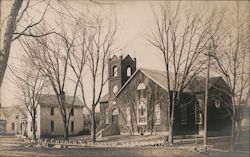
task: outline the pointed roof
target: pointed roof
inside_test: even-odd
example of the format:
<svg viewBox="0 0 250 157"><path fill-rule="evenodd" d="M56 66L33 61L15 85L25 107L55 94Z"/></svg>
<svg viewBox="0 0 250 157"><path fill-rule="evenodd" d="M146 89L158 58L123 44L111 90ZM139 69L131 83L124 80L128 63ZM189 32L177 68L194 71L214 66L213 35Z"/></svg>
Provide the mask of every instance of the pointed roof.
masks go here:
<svg viewBox="0 0 250 157"><path fill-rule="evenodd" d="M118 60L118 57L115 55L113 55L111 59L112 61L117 60Z"/></svg>
<svg viewBox="0 0 250 157"><path fill-rule="evenodd" d="M117 97L129 83L139 72L141 72L157 84L165 90L168 90L167 81L167 73L164 71L154 70L150 69L140 68L141 69L137 69L133 74L125 83L120 89L117 93L115 97ZM192 81L191 81L189 85L185 90L191 92L204 92L205 90L205 82L206 78L204 77L197 77ZM219 80L222 80L227 88L229 88L228 87L222 77L210 77L209 82L209 88L213 87ZM101 99L100 102L108 102L109 100L109 94L105 94ZM171 85L173 85L173 79L172 79L174 75L173 73L170 73L170 87L170 91L173 87Z"/></svg>
<svg viewBox="0 0 250 157"><path fill-rule="evenodd" d="M133 61L133 60L129 54L122 60L129 60Z"/></svg>
<svg viewBox="0 0 250 157"><path fill-rule="evenodd" d="M165 90L168 90L167 79L167 75L165 71L154 70L142 68L141 68L137 70L127 81L118 92L116 95L117 97L126 86L137 74L137 73L141 72L148 77L157 84ZM207 80L203 77L199 77L199 78L192 81L191 82L189 86L184 90L192 92L191 91L195 92L200 91L204 91L205 89L205 80ZM210 88L215 85L216 82L221 79L224 81L221 77L210 77L210 81L209 88ZM174 74L172 73L170 73L170 90L172 90L173 80Z"/></svg>
<svg viewBox="0 0 250 157"><path fill-rule="evenodd" d="M167 77L166 72L162 71L146 69L142 68L138 69L137 69L133 74L126 82L118 92L116 95L117 97L121 92L127 85L135 76L136 75L140 72L141 72L148 77L153 81L159 85L161 87L166 90L167 90Z"/></svg>

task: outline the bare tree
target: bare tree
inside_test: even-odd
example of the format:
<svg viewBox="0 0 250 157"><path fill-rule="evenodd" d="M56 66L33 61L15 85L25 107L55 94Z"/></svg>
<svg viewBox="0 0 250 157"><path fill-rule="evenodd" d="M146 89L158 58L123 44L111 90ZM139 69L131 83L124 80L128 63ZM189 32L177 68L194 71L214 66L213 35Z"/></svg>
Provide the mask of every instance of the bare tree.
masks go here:
<svg viewBox="0 0 250 157"><path fill-rule="evenodd" d="M160 116L160 113L156 113L159 112L156 107L158 106L156 105L160 105L159 108L160 109L161 109L164 103L165 103L166 95L165 90L161 89L161 87L157 85L155 85L155 83L151 81L150 83L149 81L149 91L147 92L151 93L149 95L148 101L151 106L149 106L149 110L148 112L150 120L150 131L151 135L152 135L154 128L155 124L158 123L160 123L156 121L161 119L156 118L158 117L156 116Z"/></svg>
<svg viewBox="0 0 250 157"><path fill-rule="evenodd" d="M42 74L40 70L37 70L29 64L27 57L25 61L24 59L25 66L21 69L16 69L10 68L11 71L13 76L13 81L17 87L19 92L18 93L20 94L16 94L16 96L21 103L24 104L32 121L31 120L32 134L32 139L36 141L36 122L37 108L39 100L39 95L43 93L45 86L46 88L46 79Z"/></svg>
<svg viewBox="0 0 250 157"><path fill-rule="evenodd" d="M1 85L3 80L4 74L6 69L9 56L11 44L14 32L15 32L16 24L16 18L17 20L18 13L21 8L23 1L24 0L15 0L15 2L13 4L9 18L7 22L7 26L5 31L3 45L3 49L1 50L0 57L0 87ZM0 3L2 3L1 1Z"/></svg>
<svg viewBox="0 0 250 157"><path fill-rule="evenodd" d="M125 98L126 102L125 104L127 104L126 107L129 108L130 108L130 113L127 113L127 110L128 109L122 110L120 110L120 112L121 116L125 123L130 123L131 127L132 128L128 127L124 127L124 129L128 131L131 135L134 135L135 133L139 133L138 123L136 118L137 116L137 106L138 98L134 93L130 92L124 92L123 94ZM131 118L130 117L130 122L126 122L128 121L127 116L130 116L126 114L129 114L130 114ZM125 110L126 112L124 112Z"/></svg>
<svg viewBox="0 0 250 157"><path fill-rule="evenodd" d="M217 61L217 71L222 74L230 88L230 91L225 91L232 99L232 104L226 104L231 107L232 114L230 116L232 121L231 136L231 145L230 147L232 151L234 150L235 140L237 131L240 132L240 107L244 94L249 86L249 73L245 67L249 61L247 57L249 50L249 23L246 23L248 17L244 16L244 14L239 14L240 8L240 3L237 2L237 8L236 17L233 21L226 24L225 31L222 40L217 40L213 38L213 46L215 54L215 58Z"/></svg>
<svg viewBox="0 0 250 157"><path fill-rule="evenodd" d="M106 21L103 17L99 16L92 16L92 20L88 20L89 23L83 22L87 20L83 18L77 22L81 23L82 29L80 34L82 42L83 47L82 51L80 55L85 58L86 57L86 72L82 73L81 68L75 68L74 72L76 77L80 79L79 86L81 93L82 100L89 112L91 116L91 131L93 143L95 143L96 139L96 130L95 111L97 104L98 104L102 94L104 85L107 81L105 71L107 64L108 59L110 55L114 50L113 46L114 46L115 37L117 30L117 22L111 19ZM86 93L86 85L90 85L91 92L91 96L87 98Z"/></svg>
<svg viewBox="0 0 250 157"><path fill-rule="evenodd" d="M45 0L42 1L34 4L29 1L31 0L29 0L25 2L22 0L14 0L10 13L8 17L3 39L3 46L1 47L0 58L0 85L1 87L2 83L6 69L11 47L12 42L14 41L23 35L28 31L29 31L33 28L34 28L40 24L44 18L46 12L48 8L48 6L50 2ZM30 20L25 26L21 23L25 21L24 18L28 18L26 17L29 16L28 11L30 9L31 9L36 6L41 5L41 3L46 3L45 8L42 12L40 18L36 21ZM43 34L38 34L40 35L38 36L48 34L45 32L41 33ZM21 6L25 3L24 7ZM23 29L20 32L19 29ZM25 20L28 21L27 19Z"/></svg>
<svg viewBox="0 0 250 157"><path fill-rule="evenodd" d="M1 87L6 69L10 53L11 46L12 42L16 41L22 36L37 38L56 33L53 29L44 31L37 31L39 26L44 22L47 13L53 11L58 14L60 14L69 17L74 18L73 14L67 9L71 6L64 0L59 0L55 1L47 0L34 1L28 0L27 1L21 0L12 0L14 1L9 14L4 32L3 43L3 47L1 44L0 57L0 87ZM1 27L3 23L7 20L0 18ZM2 1L0 1L0 5L1 9L6 8L2 6ZM2 32L2 26L0 32Z"/></svg>
<svg viewBox="0 0 250 157"><path fill-rule="evenodd" d="M173 144L173 136L174 114L175 107L178 103L180 99L180 94L187 86L192 80L196 76L204 69L204 64L207 60L204 60L204 54L207 50L207 45L210 41L210 37L208 33L213 25L215 28L212 33L217 33L220 26L220 22L216 23L213 21L216 12L212 11L210 14L204 15L190 11L185 12L185 11L180 12L180 1L176 6L172 6L170 2L162 2L159 7L159 12L153 10L155 22L155 28L152 32L148 34L147 39L152 45L158 49L161 54L165 67L167 78L167 86L169 93L168 99L170 99L171 103L168 107L169 136L168 140L170 144Z"/></svg>
<svg viewBox="0 0 250 157"><path fill-rule="evenodd" d="M30 39L23 40L23 46L27 54L32 61L32 63L37 69L41 71L41 73L47 77L57 98L58 102L58 107L61 114L64 127L64 138L68 140L68 130L71 113L75 100L79 82L79 77L74 82L73 94L73 98L72 102L66 102L65 97L65 87L67 83L67 79L71 79L70 76L70 71L71 65L77 62L74 58L75 53L78 51L77 46L78 45L77 40L77 32L79 31L79 27L66 27L66 23L62 18L59 24L60 26L60 32L41 37L40 38ZM45 27L43 29L47 30Z"/></svg>

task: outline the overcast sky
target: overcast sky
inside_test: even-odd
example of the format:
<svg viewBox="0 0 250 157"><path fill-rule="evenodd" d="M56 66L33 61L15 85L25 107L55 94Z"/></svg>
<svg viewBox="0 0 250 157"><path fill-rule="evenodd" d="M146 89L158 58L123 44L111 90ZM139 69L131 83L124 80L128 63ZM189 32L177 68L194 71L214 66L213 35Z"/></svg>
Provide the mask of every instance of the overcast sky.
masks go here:
<svg viewBox="0 0 250 157"><path fill-rule="evenodd" d="M112 11L116 16L118 20L119 26L119 34L117 43L117 47L121 50L116 55L122 55L126 56L128 54L137 58L137 67L147 68L161 70L163 69L163 63L160 58L160 55L157 50L150 45L145 38L145 33L151 29L153 24L153 17L151 5L157 5L158 1L111 1L112 4L100 5L102 6L91 3L87 2L89 1L73 0L69 3L71 7L78 11L89 9L89 10L93 11L106 13ZM229 1L223 2L211 1L207 2L203 1L199 2L199 1L190 2L184 1L181 4L183 8L189 7L193 7L201 12L206 9L215 7L224 8L231 10L228 14L234 15L235 13L233 8L235 8L235 1ZM15 86L11 83L10 79L9 70L7 70L6 76L2 88L1 97L3 106L15 105L17 102L14 94L16 91ZM20 47L18 42L14 42L12 47L10 56L9 65L18 65L18 59L23 53ZM12 1L8 0L4 0L2 6L2 12L4 18L8 14ZM245 6L243 10L247 11L249 8L249 2L241 2L243 7ZM53 16L48 17L48 19L53 21ZM172 3L176 3L173 0ZM104 95L105 93L108 91L104 91Z"/></svg>

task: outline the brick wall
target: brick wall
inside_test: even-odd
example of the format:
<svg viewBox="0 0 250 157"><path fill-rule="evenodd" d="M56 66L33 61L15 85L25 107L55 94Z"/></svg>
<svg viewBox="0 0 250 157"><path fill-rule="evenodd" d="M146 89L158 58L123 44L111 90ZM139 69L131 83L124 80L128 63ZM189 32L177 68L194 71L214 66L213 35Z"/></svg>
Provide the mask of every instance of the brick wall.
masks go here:
<svg viewBox="0 0 250 157"><path fill-rule="evenodd" d="M167 103L168 105L167 98L167 94L165 90L160 87L141 72L139 71L133 79L127 85L117 98L117 104L112 106L117 106L119 109L119 119L118 123L120 128L121 133L138 134L138 130L140 133L140 130L144 132L150 132L152 128L154 133L157 132L167 132L168 130L167 113ZM141 126L137 125L137 105L139 98L140 93L137 89L137 87L140 83L144 83L146 85L146 89L141 94L147 101L147 125L145 126ZM154 111L153 110L156 104L160 104L161 112L161 119L160 124L154 124L152 117L154 115ZM131 116L132 120L131 124L127 125L126 116L126 110L127 106L131 108ZM158 96L162 98L153 100L149 95L153 96L152 95L152 91L156 92L157 91Z"/></svg>

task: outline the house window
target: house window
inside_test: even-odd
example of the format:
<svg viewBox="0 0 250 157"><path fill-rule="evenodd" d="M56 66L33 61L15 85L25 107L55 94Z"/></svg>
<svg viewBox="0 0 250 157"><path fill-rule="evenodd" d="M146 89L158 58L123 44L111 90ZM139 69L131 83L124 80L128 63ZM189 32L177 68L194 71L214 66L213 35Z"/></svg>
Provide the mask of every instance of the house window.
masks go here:
<svg viewBox="0 0 250 157"><path fill-rule="evenodd" d="M160 124L161 119L160 118L160 104L157 104L155 107L154 116L155 114L155 124Z"/></svg>
<svg viewBox="0 0 250 157"><path fill-rule="evenodd" d="M128 67L127 70L127 75L128 77L132 75L132 71L131 67Z"/></svg>
<svg viewBox="0 0 250 157"><path fill-rule="evenodd" d="M51 107L51 110L50 115L54 115L54 107Z"/></svg>
<svg viewBox="0 0 250 157"><path fill-rule="evenodd" d="M130 107L127 107L126 111L127 125L131 125L131 114Z"/></svg>
<svg viewBox="0 0 250 157"><path fill-rule="evenodd" d="M145 102L141 101L140 101L138 105L137 111L138 119L138 124L141 125L146 125L147 123L147 108Z"/></svg>
<svg viewBox="0 0 250 157"><path fill-rule="evenodd" d="M54 132L54 121L51 121L51 132Z"/></svg>
<svg viewBox="0 0 250 157"><path fill-rule="evenodd" d="M74 116L74 108L72 108L71 111L70 115L71 113L71 116Z"/></svg>
<svg viewBox="0 0 250 157"><path fill-rule="evenodd" d="M12 131L16 130L15 129L15 123L13 122L12 121L11 126Z"/></svg>
<svg viewBox="0 0 250 157"><path fill-rule="evenodd" d="M187 123L187 105L185 104L183 104L180 106L181 110L181 123L182 125L186 125Z"/></svg>
<svg viewBox="0 0 250 157"><path fill-rule="evenodd" d="M202 107L201 109L202 105L202 100L200 99L197 100L199 101L195 103L195 124L202 124Z"/></svg>
<svg viewBox="0 0 250 157"><path fill-rule="evenodd" d="M16 118L18 121L19 117L19 113L16 113Z"/></svg>
<svg viewBox="0 0 250 157"><path fill-rule="evenodd" d="M215 100L214 103L214 104L216 108L220 108L220 101L219 100Z"/></svg>
<svg viewBox="0 0 250 157"><path fill-rule="evenodd" d="M107 109L106 108L105 115L105 124L109 124L109 116L108 113L109 115L109 110Z"/></svg>
<svg viewBox="0 0 250 157"><path fill-rule="evenodd" d="M74 132L74 121L71 121L71 132Z"/></svg>
<svg viewBox="0 0 250 157"><path fill-rule="evenodd" d="M117 77L118 75L118 67L116 66L114 66L112 70L112 75L113 77Z"/></svg>

